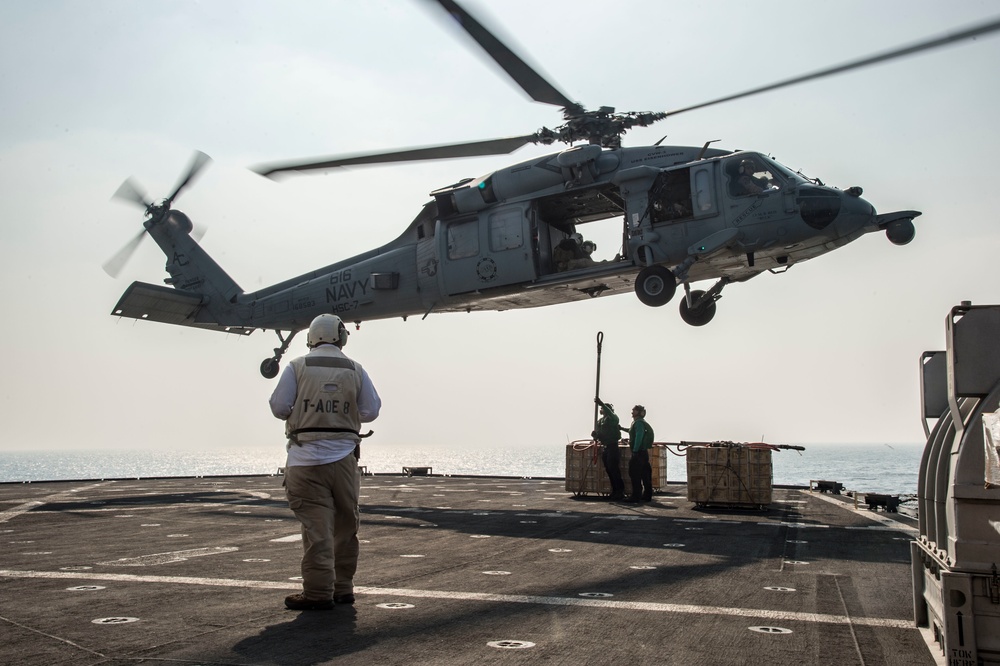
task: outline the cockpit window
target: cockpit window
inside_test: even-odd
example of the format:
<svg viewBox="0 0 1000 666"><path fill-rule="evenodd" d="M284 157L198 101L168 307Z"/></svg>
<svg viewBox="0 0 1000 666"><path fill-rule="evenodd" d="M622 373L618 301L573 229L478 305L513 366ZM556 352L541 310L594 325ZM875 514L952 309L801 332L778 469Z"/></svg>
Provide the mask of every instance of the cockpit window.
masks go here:
<svg viewBox="0 0 1000 666"><path fill-rule="evenodd" d="M733 196L754 196L779 190L783 183L784 174L780 172L776 165L759 155L745 154L731 158L725 167L730 179L730 191Z"/></svg>
<svg viewBox="0 0 1000 666"><path fill-rule="evenodd" d="M770 167L778 174L784 177L784 179L793 182L806 182L809 180L802 175L793 171L789 168L769 158L759 156L759 161L764 164Z"/></svg>

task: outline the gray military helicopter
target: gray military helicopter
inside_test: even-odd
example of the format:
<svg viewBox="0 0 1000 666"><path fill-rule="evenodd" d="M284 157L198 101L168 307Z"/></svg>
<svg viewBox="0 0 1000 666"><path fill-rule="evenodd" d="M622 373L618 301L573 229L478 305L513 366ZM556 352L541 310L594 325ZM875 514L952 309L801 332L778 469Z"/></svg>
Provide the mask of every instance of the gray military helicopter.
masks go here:
<svg viewBox="0 0 1000 666"><path fill-rule="evenodd" d="M767 272L777 273L852 242L868 232L884 231L890 242L902 246L914 238L914 209L878 214L857 186L840 190L785 167L762 153L711 148L712 140L701 146L622 146L622 135L632 127L649 125L667 117L924 51L999 30L1000 19L802 76L670 112L618 112L607 106L590 112L540 75L453 0L436 1L533 100L561 107L565 124L524 136L266 165L253 169L266 176L368 164L507 154L529 143L565 143L569 148L434 190L431 198L399 237L383 246L248 294L197 244L190 219L171 204L209 161L199 152L170 196L154 204L128 179L115 196L143 205L146 215L141 232L104 266L115 276L147 232L167 255L165 286L133 281L114 308L111 315L241 334L272 329L281 343L259 367L263 377L273 378L295 334L320 313L334 313L360 326L361 321L445 312L531 308L634 291L641 302L654 308L670 302L681 284L680 317L689 324L702 327L713 319L724 286ZM603 220L620 230L621 249L611 260L594 261L582 234ZM693 282L716 280L708 289L691 289Z"/></svg>

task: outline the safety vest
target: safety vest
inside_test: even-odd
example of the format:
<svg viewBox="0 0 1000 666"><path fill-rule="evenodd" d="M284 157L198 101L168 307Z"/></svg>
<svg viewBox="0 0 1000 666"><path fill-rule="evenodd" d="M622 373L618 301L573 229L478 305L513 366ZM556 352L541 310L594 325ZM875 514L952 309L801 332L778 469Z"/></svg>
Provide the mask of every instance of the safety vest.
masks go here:
<svg viewBox="0 0 1000 666"><path fill-rule="evenodd" d="M361 424L357 408L357 399L360 392L362 377L361 366L344 356L308 355L293 359L290 364L296 374L297 392L292 412L286 422L286 437L298 444L323 439L360 441L359 432Z"/></svg>

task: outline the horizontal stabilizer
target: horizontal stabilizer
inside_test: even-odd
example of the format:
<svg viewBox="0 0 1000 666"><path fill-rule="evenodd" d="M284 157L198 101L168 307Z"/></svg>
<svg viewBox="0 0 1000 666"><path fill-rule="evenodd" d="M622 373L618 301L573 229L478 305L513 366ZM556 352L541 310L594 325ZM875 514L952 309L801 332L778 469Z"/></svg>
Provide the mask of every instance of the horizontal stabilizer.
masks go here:
<svg viewBox="0 0 1000 666"><path fill-rule="evenodd" d="M197 317L205 302L205 297L201 294L137 281L132 283L121 297L111 314L115 316L215 330L244 335L249 335L255 328L225 326L217 322L198 321Z"/></svg>

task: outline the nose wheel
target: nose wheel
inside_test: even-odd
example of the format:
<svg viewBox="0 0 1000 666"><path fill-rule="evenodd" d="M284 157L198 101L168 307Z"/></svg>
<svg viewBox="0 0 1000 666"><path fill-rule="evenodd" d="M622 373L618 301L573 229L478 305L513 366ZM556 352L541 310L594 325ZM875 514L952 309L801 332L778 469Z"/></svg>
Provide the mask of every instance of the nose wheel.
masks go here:
<svg viewBox="0 0 1000 666"><path fill-rule="evenodd" d="M679 313L683 321L692 326L702 326L708 324L714 317L716 313L716 302L721 296L722 288L731 281L727 278L722 278L706 292L701 290L691 290L687 282L684 283L685 297L680 303Z"/></svg>
<svg viewBox="0 0 1000 666"><path fill-rule="evenodd" d="M287 350L297 331L291 331L287 337L283 337L281 331L274 330L281 342L280 346L274 349L274 356L263 360L260 366L260 372L263 377L267 379L272 379L277 376L280 368L280 359Z"/></svg>

